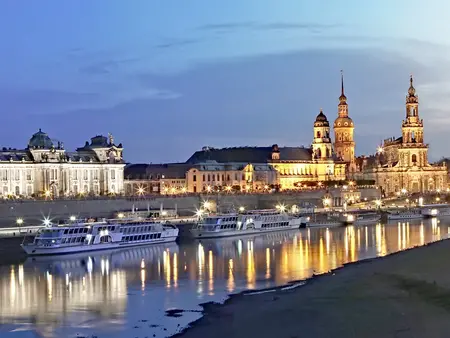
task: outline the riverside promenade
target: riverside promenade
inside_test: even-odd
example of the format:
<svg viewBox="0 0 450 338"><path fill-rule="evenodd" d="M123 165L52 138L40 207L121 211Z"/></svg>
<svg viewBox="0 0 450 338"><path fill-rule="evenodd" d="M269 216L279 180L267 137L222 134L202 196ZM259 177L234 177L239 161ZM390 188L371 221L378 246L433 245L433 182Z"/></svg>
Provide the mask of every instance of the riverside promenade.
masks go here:
<svg viewBox="0 0 450 338"><path fill-rule="evenodd" d="M227 337L290 338L310 337L319 338L369 338L388 337L411 338L416 337L439 338L447 337L450 330L450 275L447 256L450 251L450 241L445 240L430 245L401 252L380 258L353 263L324 275L307 280L306 284L295 289L248 295L239 294L230 298L224 305L210 304L205 305L205 315L187 330L176 336L185 338L204 337L229 338Z"/></svg>

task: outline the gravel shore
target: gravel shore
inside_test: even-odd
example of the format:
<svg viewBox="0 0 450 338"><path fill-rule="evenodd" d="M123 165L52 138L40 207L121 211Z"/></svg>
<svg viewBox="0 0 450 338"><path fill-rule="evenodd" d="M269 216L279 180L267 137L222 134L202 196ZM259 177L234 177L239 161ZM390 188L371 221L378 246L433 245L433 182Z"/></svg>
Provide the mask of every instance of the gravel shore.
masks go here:
<svg viewBox="0 0 450 338"><path fill-rule="evenodd" d="M257 337L262 338L331 337L335 338L362 337L372 338L389 337L405 338L410 337L449 337L450 333L450 241L447 240L380 258L354 263L328 274L310 279L305 285L291 290L270 292L254 295L239 294L230 298L224 305L212 304L204 304L205 315L190 328L176 336L186 338L194 337L235 338Z"/></svg>

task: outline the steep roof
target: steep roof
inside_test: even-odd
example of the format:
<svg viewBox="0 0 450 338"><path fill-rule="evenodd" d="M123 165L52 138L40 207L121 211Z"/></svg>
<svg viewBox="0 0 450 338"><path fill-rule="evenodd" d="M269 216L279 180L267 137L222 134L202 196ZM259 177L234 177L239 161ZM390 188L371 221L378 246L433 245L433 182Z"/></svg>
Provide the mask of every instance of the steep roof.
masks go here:
<svg viewBox="0 0 450 338"><path fill-rule="evenodd" d="M126 166L124 170L124 177L127 179L155 179L159 178L172 179L185 179L186 172L193 166L185 163L173 163L171 164L131 164Z"/></svg>
<svg viewBox="0 0 450 338"><path fill-rule="evenodd" d="M245 163L263 163L270 162L272 158L272 151L273 147L236 147L232 148L224 148L220 149L210 148L196 152L185 162L192 164L201 163L209 161L216 161L220 163L238 162ZM310 148L298 147L280 147L278 148L280 155L280 161L306 161L312 159L312 151Z"/></svg>

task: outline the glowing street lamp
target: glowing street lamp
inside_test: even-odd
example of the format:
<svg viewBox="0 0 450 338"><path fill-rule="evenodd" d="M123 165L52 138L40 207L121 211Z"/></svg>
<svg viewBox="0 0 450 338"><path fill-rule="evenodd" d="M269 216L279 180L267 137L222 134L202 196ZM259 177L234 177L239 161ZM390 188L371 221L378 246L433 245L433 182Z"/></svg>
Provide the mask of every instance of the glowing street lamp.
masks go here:
<svg viewBox="0 0 450 338"><path fill-rule="evenodd" d="M208 193L212 191L212 187L211 186L207 186L206 189Z"/></svg>
<svg viewBox="0 0 450 338"><path fill-rule="evenodd" d="M212 205L212 203L208 201L204 201L203 204L203 209L207 210L211 210L210 209Z"/></svg>
<svg viewBox="0 0 450 338"><path fill-rule="evenodd" d="M21 226L24 222L25 221L21 218L17 218L16 220L16 224L19 226Z"/></svg>
<svg viewBox="0 0 450 338"><path fill-rule="evenodd" d="M77 216L73 215L71 216L70 216L69 220L72 222L76 221L76 217Z"/></svg>
<svg viewBox="0 0 450 338"><path fill-rule="evenodd" d="M225 189L227 192L231 192L232 188L232 187L228 185L228 186L225 187Z"/></svg>
<svg viewBox="0 0 450 338"><path fill-rule="evenodd" d="M423 206L423 197L419 197L418 201L419 205L419 206Z"/></svg>
<svg viewBox="0 0 450 338"><path fill-rule="evenodd" d="M375 203L378 208L380 208L382 204L382 201L380 200L376 200Z"/></svg>
<svg viewBox="0 0 450 338"><path fill-rule="evenodd" d="M384 150L382 146L378 146L377 148L377 152L380 156L384 151Z"/></svg>
<svg viewBox="0 0 450 338"><path fill-rule="evenodd" d="M277 209L282 212L283 212L287 209L286 208L283 204L278 204L277 206L276 204L276 209Z"/></svg>
<svg viewBox="0 0 450 338"><path fill-rule="evenodd" d="M407 192L408 191L404 188L402 188L401 191L402 194L406 194Z"/></svg>
<svg viewBox="0 0 450 338"><path fill-rule="evenodd" d="M182 193L186 193L187 190L186 187L182 187L181 189Z"/></svg>
<svg viewBox="0 0 450 338"><path fill-rule="evenodd" d="M329 207L331 203L331 199L329 198L325 198L324 197L323 202L324 207Z"/></svg>
<svg viewBox="0 0 450 338"><path fill-rule="evenodd" d="M50 198L51 196L51 191L50 190L46 190L44 193L44 195L46 198Z"/></svg>
<svg viewBox="0 0 450 338"><path fill-rule="evenodd" d="M51 220L48 218L44 218L43 223L43 225L47 227L51 225Z"/></svg>
<svg viewBox="0 0 450 338"><path fill-rule="evenodd" d="M436 201L439 202L440 201L440 197L436 197Z"/></svg>
<svg viewBox="0 0 450 338"><path fill-rule="evenodd" d="M196 210L195 214L198 219L201 219L203 217L204 211L201 209L196 209Z"/></svg>
<svg viewBox="0 0 450 338"><path fill-rule="evenodd" d="M139 187L137 190L138 195L142 196L144 194L145 190L143 187Z"/></svg>
<svg viewBox="0 0 450 338"><path fill-rule="evenodd" d="M264 185L264 190L266 190L266 192L269 188L269 186L268 185Z"/></svg>
<svg viewBox="0 0 450 338"><path fill-rule="evenodd" d="M118 218L124 218L124 213L119 213L118 216Z"/></svg>
<svg viewBox="0 0 450 338"><path fill-rule="evenodd" d="M245 207L244 206L240 206L239 208L239 212L244 212L245 211Z"/></svg>

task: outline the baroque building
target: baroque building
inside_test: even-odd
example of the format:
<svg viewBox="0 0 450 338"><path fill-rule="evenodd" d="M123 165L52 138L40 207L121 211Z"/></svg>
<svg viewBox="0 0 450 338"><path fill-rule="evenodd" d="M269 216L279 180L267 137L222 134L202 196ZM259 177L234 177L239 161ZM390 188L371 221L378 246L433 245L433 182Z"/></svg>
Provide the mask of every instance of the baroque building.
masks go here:
<svg viewBox="0 0 450 338"><path fill-rule="evenodd" d="M347 171L351 174L356 171L355 156L354 127L353 120L349 117L347 99L344 92L344 84L343 75L341 71L341 94L339 98L338 111L338 116L334 123L334 132L335 136L334 145L334 150L338 158L342 159L347 165Z"/></svg>
<svg viewBox="0 0 450 338"><path fill-rule="evenodd" d="M12 196L23 197L35 197L40 196L51 197L74 196L81 194L99 195L113 193L117 194L123 192L123 169L125 165L122 156L123 148L121 144L115 145L112 137L96 136L74 152L66 151L62 142L55 142L45 133L40 130L30 138L26 149L3 148L0 152L0 194L4 197Z"/></svg>
<svg viewBox="0 0 450 338"><path fill-rule="evenodd" d="M411 75L408 92L405 105L406 111L405 118L402 123L402 136L397 138L391 138L384 140L382 147L379 148L377 155L362 160L361 168L364 178L375 180L377 185L381 187L386 195L397 194L405 191L415 193L443 189L447 187L447 167L444 165L431 165L428 161L428 144L424 143L424 125L419 113L419 101L413 83L413 78Z"/></svg>

